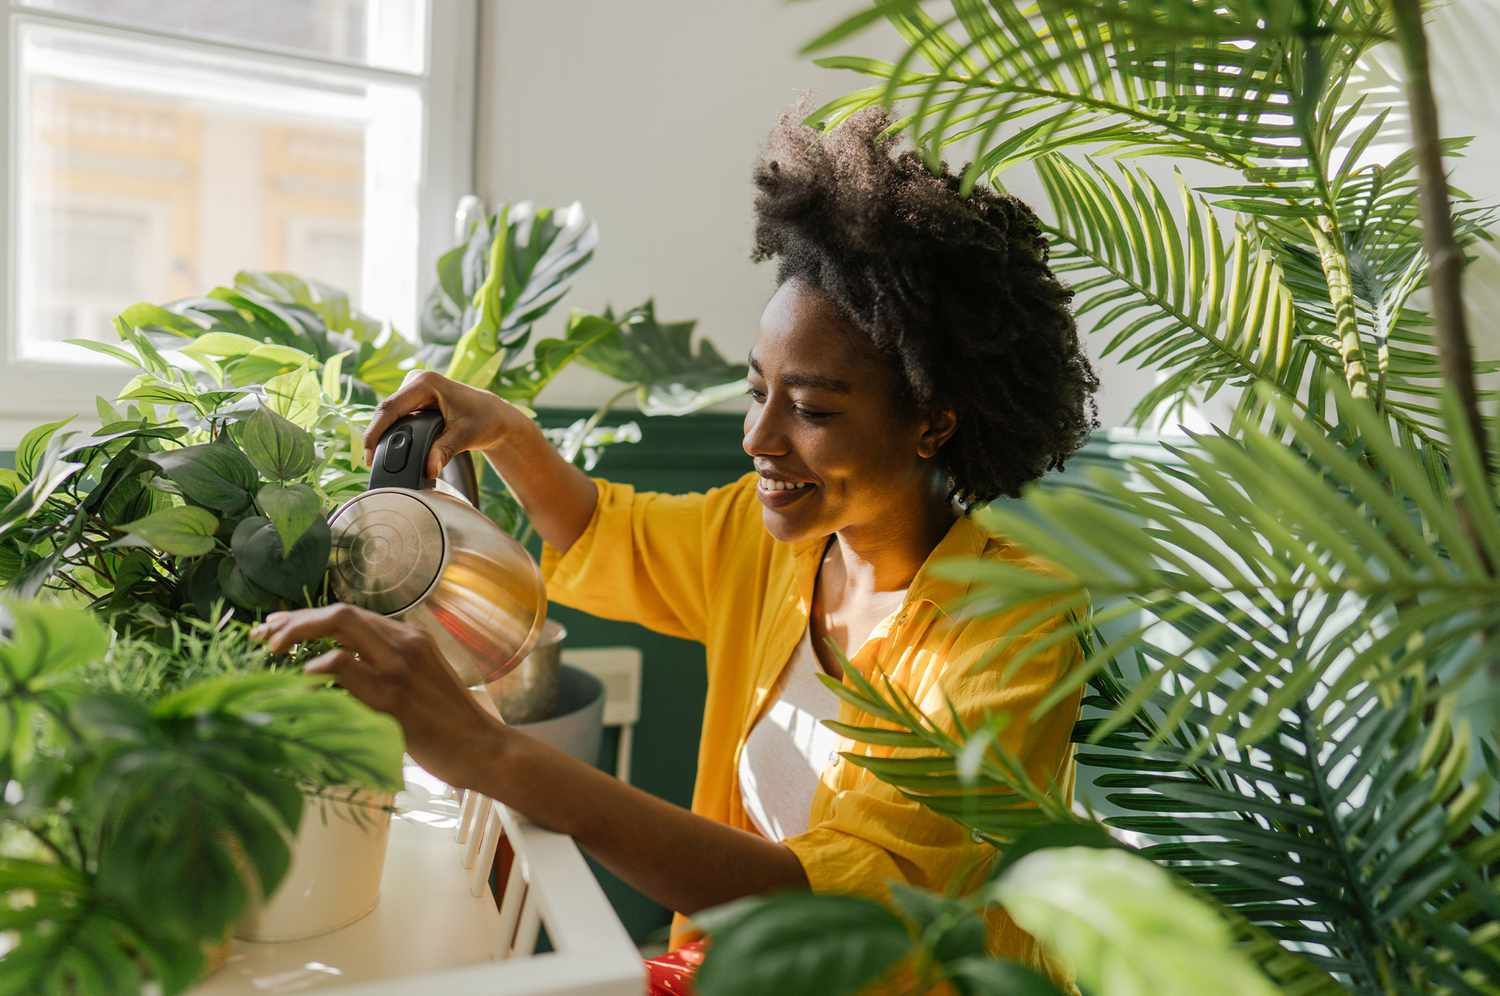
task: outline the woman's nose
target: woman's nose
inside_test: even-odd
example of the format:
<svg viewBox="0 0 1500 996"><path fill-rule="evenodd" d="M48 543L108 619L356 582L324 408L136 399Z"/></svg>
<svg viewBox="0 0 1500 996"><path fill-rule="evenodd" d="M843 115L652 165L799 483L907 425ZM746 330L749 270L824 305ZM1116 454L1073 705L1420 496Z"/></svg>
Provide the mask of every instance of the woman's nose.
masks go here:
<svg viewBox="0 0 1500 996"><path fill-rule="evenodd" d="M776 424L776 419L768 411L764 404L752 405L745 415L742 449L750 456L764 455L768 456L784 454L787 449L786 437Z"/></svg>

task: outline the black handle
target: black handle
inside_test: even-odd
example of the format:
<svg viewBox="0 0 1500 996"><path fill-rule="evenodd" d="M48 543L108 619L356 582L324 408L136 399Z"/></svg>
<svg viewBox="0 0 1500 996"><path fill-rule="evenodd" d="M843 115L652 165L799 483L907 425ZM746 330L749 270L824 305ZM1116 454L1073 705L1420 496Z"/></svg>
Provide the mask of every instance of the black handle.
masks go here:
<svg viewBox="0 0 1500 996"><path fill-rule="evenodd" d="M413 489L430 488L434 482L425 476L425 468L433 443L443 430L444 421L439 411L423 410L399 418L382 436L376 447L371 469L370 488L401 487ZM479 486L472 459L462 454L443 466L440 476L477 507L479 502Z"/></svg>
<svg viewBox="0 0 1500 996"><path fill-rule="evenodd" d="M432 486L432 479L425 476L425 467L434 441L443 429L444 421L439 411L417 411L397 419L383 434L376 447L371 468L370 488L399 487L416 490Z"/></svg>

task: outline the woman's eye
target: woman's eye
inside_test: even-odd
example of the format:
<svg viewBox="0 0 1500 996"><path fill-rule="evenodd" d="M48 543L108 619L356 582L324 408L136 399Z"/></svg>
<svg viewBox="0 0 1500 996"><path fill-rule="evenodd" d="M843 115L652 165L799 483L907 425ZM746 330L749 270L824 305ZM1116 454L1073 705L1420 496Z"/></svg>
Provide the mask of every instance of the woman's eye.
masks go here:
<svg viewBox="0 0 1500 996"><path fill-rule="evenodd" d="M750 386L747 391L747 393L756 403L763 403L765 399L765 392Z"/></svg>
<svg viewBox="0 0 1500 996"><path fill-rule="evenodd" d="M795 410L799 417L812 421L820 421L825 420L837 413L818 411L804 408L796 405Z"/></svg>

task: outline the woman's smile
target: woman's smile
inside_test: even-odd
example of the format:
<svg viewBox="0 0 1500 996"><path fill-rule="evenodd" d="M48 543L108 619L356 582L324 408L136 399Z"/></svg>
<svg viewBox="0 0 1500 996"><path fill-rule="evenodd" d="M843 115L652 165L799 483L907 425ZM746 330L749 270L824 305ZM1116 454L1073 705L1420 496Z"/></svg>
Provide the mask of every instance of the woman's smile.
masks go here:
<svg viewBox="0 0 1500 996"><path fill-rule="evenodd" d="M762 474L758 482L757 495L766 508L781 509L805 497L816 489L816 485L810 482L796 483L769 477Z"/></svg>

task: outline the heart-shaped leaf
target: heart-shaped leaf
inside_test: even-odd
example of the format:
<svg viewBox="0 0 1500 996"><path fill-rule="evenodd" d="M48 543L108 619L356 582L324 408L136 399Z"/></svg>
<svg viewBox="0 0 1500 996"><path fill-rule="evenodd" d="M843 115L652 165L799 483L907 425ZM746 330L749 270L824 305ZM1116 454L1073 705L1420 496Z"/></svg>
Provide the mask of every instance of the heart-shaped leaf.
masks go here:
<svg viewBox="0 0 1500 996"><path fill-rule="evenodd" d="M261 488L257 496L257 504L262 513L271 520L281 538L283 553L288 552L322 512L321 502L316 492L305 484L280 485L269 484Z"/></svg>
<svg viewBox="0 0 1500 996"><path fill-rule="evenodd" d="M322 395L320 377L309 368L302 368L270 378L265 383L266 400L271 409L302 428L311 430L317 419Z"/></svg>
<svg viewBox="0 0 1500 996"><path fill-rule="evenodd" d="M266 477L283 482L297 479L310 470L317 459L312 435L286 418L265 406L260 406L245 423L240 438L245 454L254 466Z"/></svg>
<svg viewBox="0 0 1500 996"><path fill-rule="evenodd" d="M218 590L235 605L241 608L254 611L272 608L277 605L278 600L276 595L256 585L247 578L232 556L218 561L215 573L215 580Z"/></svg>
<svg viewBox="0 0 1500 996"><path fill-rule="evenodd" d="M218 519L205 509L184 505L161 510L119 528L128 535L118 543L125 545L146 545L179 556L200 556L213 550L213 538L218 526Z"/></svg>
<svg viewBox="0 0 1500 996"><path fill-rule="evenodd" d="M283 554L280 536L275 526L267 517L253 516L245 519L235 529L231 541L235 564L246 579L258 587L290 601L306 602L320 587L331 549L331 533L325 520L316 518L289 551Z"/></svg>
<svg viewBox="0 0 1500 996"><path fill-rule="evenodd" d="M249 505L256 491L259 480L254 465L232 444L222 439L220 441L153 454L148 457L176 485L186 499L198 505L229 514L240 512Z"/></svg>

